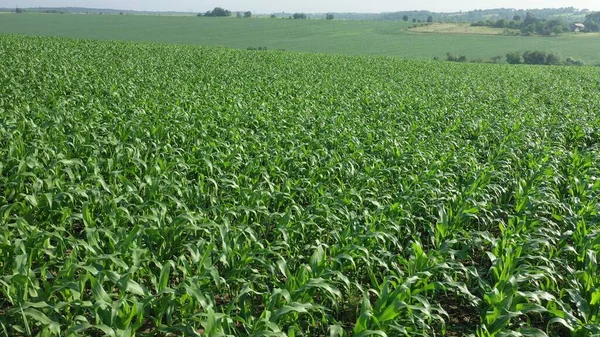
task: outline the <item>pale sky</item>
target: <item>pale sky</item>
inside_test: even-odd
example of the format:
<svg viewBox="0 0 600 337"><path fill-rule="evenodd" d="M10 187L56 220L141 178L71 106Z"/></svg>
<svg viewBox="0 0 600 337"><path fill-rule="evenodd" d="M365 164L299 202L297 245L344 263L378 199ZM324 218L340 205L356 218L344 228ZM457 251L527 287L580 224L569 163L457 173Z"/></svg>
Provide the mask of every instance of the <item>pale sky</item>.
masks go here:
<svg viewBox="0 0 600 337"><path fill-rule="evenodd" d="M544 8L573 7L581 9L600 10L600 1L596 0L491 0L482 1L470 0L417 0L409 1L387 0L0 0L0 7L79 7L119 9L128 10L202 12L218 6L235 11L248 10L258 13L287 12L305 12L309 13L326 12L386 12L410 10L426 10L442 12L465 11L476 9L503 8L516 8L520 9L537 8Z"/></svg>

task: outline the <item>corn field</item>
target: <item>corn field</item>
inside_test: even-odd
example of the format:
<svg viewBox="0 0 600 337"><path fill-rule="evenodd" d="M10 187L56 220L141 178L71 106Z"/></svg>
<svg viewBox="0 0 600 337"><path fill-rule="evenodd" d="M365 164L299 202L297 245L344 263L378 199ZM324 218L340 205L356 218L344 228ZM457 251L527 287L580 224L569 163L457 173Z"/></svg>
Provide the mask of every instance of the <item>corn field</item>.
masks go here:
<svg viewBox="0 0 600 337"><path fill-rule="evenodd" d="M472 64L278 52L238 51L220 48L29 37L0 35L0 336L355 336L600 337L600 69Z"/></svg>

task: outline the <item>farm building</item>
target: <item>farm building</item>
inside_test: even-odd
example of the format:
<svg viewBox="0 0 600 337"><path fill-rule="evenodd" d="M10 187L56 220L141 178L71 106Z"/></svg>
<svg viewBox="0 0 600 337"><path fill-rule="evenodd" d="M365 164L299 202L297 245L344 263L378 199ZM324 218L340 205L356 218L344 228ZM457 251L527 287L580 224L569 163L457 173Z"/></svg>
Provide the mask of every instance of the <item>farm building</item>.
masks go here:
<svg viewBox="0 0 600 337"><path fill-rule="evenodd" d="M582 23L576 23L571 26L572 31L577 32L581 31L585 29L585 25Z"/></svg>

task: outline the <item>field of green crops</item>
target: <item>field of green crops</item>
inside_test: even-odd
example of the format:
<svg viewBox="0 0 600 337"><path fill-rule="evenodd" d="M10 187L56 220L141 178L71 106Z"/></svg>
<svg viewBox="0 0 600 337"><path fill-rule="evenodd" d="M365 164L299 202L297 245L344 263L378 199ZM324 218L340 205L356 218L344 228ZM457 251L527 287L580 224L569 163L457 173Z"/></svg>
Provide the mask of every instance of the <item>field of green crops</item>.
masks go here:
<svg viewBox="0 0 600 337"><path fill-rule="evenodd" d="M407 30L413 23L384 21L304 20L266 19L258 18L246 19L185 16L131 15L41 14L13 14L0 16L0 34L24 34L34 36L56 36L104 40L186 44L208 46L221 46L240 49L266 47L270 50L284 49L296 52L361 55L394 56L413 59L431 59L435 57L446 58L446 53L467 56L469 60L482 59L488 60L495 56L505 57L507 53L537 50L557 54L562 60L570 57L590 65L600 64L600 36L595 34L566 34L557 37L488 35L457 33L452 34L441 32L420 33Z"/></svg>
<svg viewBox="0 0 600 337"><path fill-rule="evenodd" d="M360 57L229 50L222 48L26 37L4 35L0 37L0 336L368 336L587 337L600 336L600 69L467 64Z"/></svg>

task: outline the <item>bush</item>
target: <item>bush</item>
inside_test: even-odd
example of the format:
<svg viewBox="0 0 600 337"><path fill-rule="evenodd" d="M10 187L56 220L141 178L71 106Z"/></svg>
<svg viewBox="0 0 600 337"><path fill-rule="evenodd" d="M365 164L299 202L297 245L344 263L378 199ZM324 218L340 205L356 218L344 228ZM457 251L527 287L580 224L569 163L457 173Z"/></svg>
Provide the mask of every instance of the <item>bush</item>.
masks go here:
<svg viewBox="0 0 600 337"><path fill-rule="evenodd" d="M570 57L566 59L565 62L566 65L575 66L583 66L584 64L584 62L580 60L576 60Z"/></svg>
<svg viewBox="0 0 600 337"><path fill-rule="evenodd" d="M332 20L334 19L334 15L330 13L326 15L326 20Z"/></svg>
<svg viewBox="0 0 600 337"><path fill-rule="evenodd" d="M552 28L552 33L556 35L562 34L564 31L562 26L555 26L553 27Z"/></svg>
<svg viewBox="0 0 600 337"><path fill-rule="evenodd" d="M492 27L497 28L505 28L507 26L506 21L505 19L501 19L497 21L492 25Z"/></svg>
<svg viewBox="0 0 600 337"><path fill-rule="evenodd" d="M464 55L459 56L455 56L449 52L448 51L446 60L452 62L466 62L468 61L466 56Z"/></svg>
<svg viewBox="0 0 600 337"><path fill-rule="evenodd" d="M507 63L512 64L521 64L522 62L522 58L521 54L517 52L513 52L506 55L506 59Z"/></svg>
<svg viewBox="0 0 600 337"><path fill-rule="evenodd" d="M546 59L544 64L549 65L559 65L561 62L560 58L554 54L550 53L546 55Z"/></svg>
<svg viewBox="0 0 600 337"><path fill-rule="evenodd" d="M529 64L536 65L545 64L547 56L545 52L537 51L528 51L523 54L523 60L525 64Z"/></svg>
<svg viewBox="0 0 600 337"><path fill-rule="evenodd" d="M502 56L498 55L499 56L495 56L491 58L492 63L500 63L502 59Z"/></svg>
<svg viewBox="0 0 600 337"><path fill-rule="evenodd" d="M560 59L557 55L540 51L528 51L523 54L523 59L525 64L540 65L558 65L561 63Z"/></svg>
<svg viewBox="0 0 600 337"><path fill-rule="evenodd" d="M293 19L307 19L307 18L306 14L302 13L296 13L292 15Z"/></svg>

